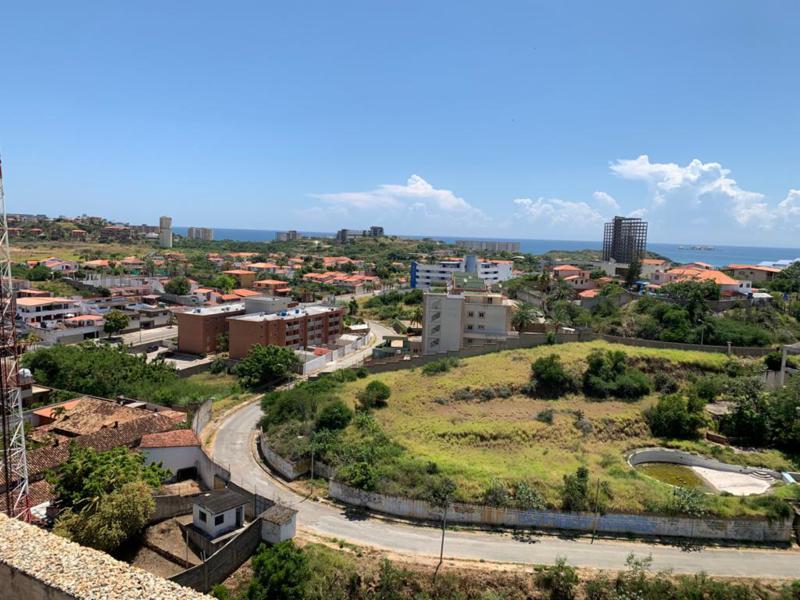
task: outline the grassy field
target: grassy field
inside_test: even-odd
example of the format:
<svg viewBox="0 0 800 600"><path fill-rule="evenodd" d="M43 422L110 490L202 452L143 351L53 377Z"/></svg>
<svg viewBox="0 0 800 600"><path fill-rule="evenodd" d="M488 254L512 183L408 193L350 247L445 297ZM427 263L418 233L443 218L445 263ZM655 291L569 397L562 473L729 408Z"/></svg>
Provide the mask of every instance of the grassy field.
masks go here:
<svg viewBox="0 0 800 600"><path fill-rule="evenodd" d="M83 242L61 241L43 241L29 242L11 240L11 252L13 261L40 260L54 256L64 260L79 260L84 252L88 251L97 253L103 257L123 257L132 255L140 256L155 249L152 243L132 243L126 244L116 243Z"/></svg>
<svg viewBox="0 0 800 600"><path fill-rule="evenodd" d="M375 378L389 384L392 394L387 407L374 412L383 429L411 455L436 463L440 471L456 479L460 499L476 501L493 481L516 482L524 479L536 488L549 505L558 506L563 476L585 464L592 476L608 482L613 496L609 509L647 511L661 505L673 491L671 487L632 469L625 461L625 453L635 448L666 443L653 438L640 412L658 399L655 393L635 402L613 401L593 401L578 393L556 400L535 399L518 393L506 398L458 400L458 390L525 383L529 378L533 359L557 352L565 365L577 373L583 370L588 353L595 348L621 349L629 355L631 364L647 372L667 371L682 380L694 373L723 370L728 358L723 354L637 348L590 342L500 352L462 360L461 365L444 374L426 375L419 369L399 371L377 375L346 384L343 398L355 405L356 394ZM737 462L777 467L788 464L779 452L767 451L737 455ZM737 499L714 496L714 510L722 514L747 513L751 510ZM709 454L728 454L704 442L680 442L681 447ZM551 424L541 417L550 408L553 412Z"/></svg>

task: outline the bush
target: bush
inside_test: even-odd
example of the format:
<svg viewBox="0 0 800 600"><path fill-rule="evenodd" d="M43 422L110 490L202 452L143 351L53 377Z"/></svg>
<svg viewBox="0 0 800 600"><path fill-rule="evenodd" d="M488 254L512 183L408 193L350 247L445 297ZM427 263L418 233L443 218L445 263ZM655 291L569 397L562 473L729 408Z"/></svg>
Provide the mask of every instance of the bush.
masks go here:
<svg viewBox="0 0 800 600"><path fill-rule="evenodd" d="M342 400L337 400L324 407L318 416L316 422L316 426L317 430L329 430L334 431L344 429L350 422L353 416L353 412Z"/></svg>
<svg viewBox="0 0 800 600"><path fill-rule="evenodd" d="M497 507L505 507L509 505L509 497L508 492L505 486L502 482L495 480L490 483L488 487L484 490L483 497L483 503L488 506Z"/></svg>
<svg viewBox="0 0 800 600"><path fill-rule="evenodd" d="M247 354L236 366L236 372L243 385L251 388L263 385L280 383L290 378L301 363L292 349L271 345L264 345L256 344L251 347Z"/></svg>
<svg viewBox="0 0 800 600"><path fill-rule="evenodd" d="M674 393L678 391L679 387L679 382L672 376L662 371L658 371L653 378L653 385L656 391L666 394Z"/></svg>
<svg viewBox="0 0 800 600"><path fill-rule="evenodd" d="M555 411L551 408L547 408L538 412L535 418L539 421L544 423L551 424L553 423Z"/></svg>
<svg viewBox="0 0 800 600"><path fill-rule="evenodd" d="M228 372L228 364L226 359L222 357L216 357L212 362L209 369L212 374L220 374Z"/></svg>
<svg viewBox="0 0 800 600"><path fill-rule="evenodd" d="M391 395L391 391L388 385L378 380L372 380L363 391L359 392L357 397L361 408L365 410L376 408L385 407L388 399Z"/></svg>
<svg viewBox="0 0 800 600"><path fill-rule="evenodd" d="M457 358L449 357L436 360L426 364L422 367L421 372L426 375L433 375L446 372L453 368L460 366L460 362Z"/></svg>
<svg viewBox="0 0 800 600"><path fill-rule="evenodd" d="M514 485L513 491L515 507L524 510L540 510L545 508L545 503L539 492L526 481L517 481Z"/></svg>
<svg viewBox="0 0 800 600"><path fill-rule="evenodd" d="M720 375L707 375L697 379L693 386L693 393L706 402L712 402L721 394L725 387L726 381L724 377Z"/></svg>
<svg viewBox="0 0 800 600"><path fill-rule="evenodd" d="M566 559L562 557L557 557L555 565L547 567L537 567L535 578L537 584L549 592L549 596L551 600L573 600L575 597L575 590L579 581L577 573L575 569L567 564Z"/></svg>
<svg viewBox="0 0 800 600"><path fill-rule="evenodd" d="M289 539L269 547L262 544L252 559L253 577L243 597L249 600L304 600L306 586L311 574L308 567L308 562L303 550L295 546Z"/></svg>
<svg viewBox="0 0 800 600"><path fill-rule="evenodd" d="M606 351L598 349L591 351L587 359L588 365L583 378L583 390L589 396L597 398L606 398L610 396L626 399L637 399L649 393L651 388L649 378L640 370L627 366L627 355L620 351Z"/></svg>
<svg viewBox="0 0 800 600"><path fill-rule="evenodd" d="M654 436L674 438L691 439L698 437L698 430L705 422L703 415L704 401L696 396L687 396L680 394L669 394L661 397L655 406L648 408L643 414Z"/></svg>
<svg viewBox="0 0 800 600"><path fill-rule="evenodd" d="M586 467L580 466L574 474L568 474L563 476L562 503L562 509L566 511L575 512L586 511L589 507L589 473Z"/></svg>
<svg viewBox="0 0 800 600"><path fill-rule="evenodd" d="M535 360L532 365L532 381L535 385L535 391L537 395L546 398L558 398L566 394L576 391L577 386L572 376L567 373L563 366L559 355L555 354L551 354L545 357L541 357Z"/></svg>

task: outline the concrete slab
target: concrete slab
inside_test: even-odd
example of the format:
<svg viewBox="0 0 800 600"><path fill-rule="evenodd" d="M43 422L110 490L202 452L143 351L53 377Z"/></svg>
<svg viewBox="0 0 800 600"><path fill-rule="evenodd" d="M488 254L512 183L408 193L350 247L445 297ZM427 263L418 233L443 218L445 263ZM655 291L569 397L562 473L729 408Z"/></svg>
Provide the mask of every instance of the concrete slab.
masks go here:
<svg viewBox="0 0 800 600"><path fill-rule="evenodd" d="M765 479L747 474L720 471L703 467L694 466L690 467L720 492L728 492L736 496L746 496L756 494L760 494L766 492L773 483L772 479Z"/></svg>

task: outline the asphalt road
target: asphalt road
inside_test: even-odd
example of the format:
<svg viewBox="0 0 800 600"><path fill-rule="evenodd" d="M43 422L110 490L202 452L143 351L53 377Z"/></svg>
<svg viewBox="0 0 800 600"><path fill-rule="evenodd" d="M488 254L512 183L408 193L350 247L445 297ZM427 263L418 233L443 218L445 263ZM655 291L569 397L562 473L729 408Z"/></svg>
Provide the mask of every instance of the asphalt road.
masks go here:
<svg viewBox="0 0 800 600"><path fill-rule="evenodd" d="M178 334L178 330L177 326L170 327L166 326L150 329L144 329L130 333L122 334L121 337L125 345L133 344L135 346L143 344L155 344L163 340L176 338Z"/></svg>
<svg viewBox="0 0 800 600"><path fill-rule="evenodd" d="M547 535L501 533L459 530L447 532L444 555L449 558L525 564L551 564L562 555L574 566L607 569L622 569L628 555L632 552L639 556L653 555L653 570L670 570L680 573L695 573L703 571L711 575L771 578L800 576L800 550L714 548L686 549L674 546L612 540L570 539ZM245 488L298 509L298 526L316 534L413 556L438 556L441 532L437 527L399 522L352 513L342 508L304 498L290 490L262 468L251 452L252 440L261 413L259 403L253 403L233 413L218 429L213 448L213 457L231 472L233 481ZM394 332L379 324L369 323L378 340Z"/></svg>

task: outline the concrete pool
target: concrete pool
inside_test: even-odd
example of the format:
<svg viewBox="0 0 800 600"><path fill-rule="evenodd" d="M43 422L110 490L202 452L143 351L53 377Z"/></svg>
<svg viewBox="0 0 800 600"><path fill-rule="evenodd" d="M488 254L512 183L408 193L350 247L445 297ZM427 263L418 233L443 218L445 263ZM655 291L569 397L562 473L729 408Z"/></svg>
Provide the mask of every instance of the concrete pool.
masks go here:
<svg viewBox="0 0 800 600"><path fill-rule="evenodd" d="M669 485L698 489L707 493L724 492L737 496L745 496L764 493L775 483L781 480L781 473L763 468L748 467L726 463L687 452L665 448L644 448L631 452L628 456L628 462L632 467Z"/></svg>

